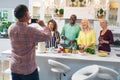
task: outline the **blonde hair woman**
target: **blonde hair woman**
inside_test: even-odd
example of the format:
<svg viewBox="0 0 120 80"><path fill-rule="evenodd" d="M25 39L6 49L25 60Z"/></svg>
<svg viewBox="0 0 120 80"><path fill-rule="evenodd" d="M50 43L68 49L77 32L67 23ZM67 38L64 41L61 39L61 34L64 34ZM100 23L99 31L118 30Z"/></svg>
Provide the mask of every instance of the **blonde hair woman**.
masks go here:
<svg viewBox="0 0 120 80"><path fill-rule="evenodd" d="M88 20L87 19L83 19L81 22L81 26L82 30L80 31L79 36L77 42L80 48L81 48L85 49L90 48L94 49L95 47L96 40L96 36L95 31L91 28Z"/></svg>

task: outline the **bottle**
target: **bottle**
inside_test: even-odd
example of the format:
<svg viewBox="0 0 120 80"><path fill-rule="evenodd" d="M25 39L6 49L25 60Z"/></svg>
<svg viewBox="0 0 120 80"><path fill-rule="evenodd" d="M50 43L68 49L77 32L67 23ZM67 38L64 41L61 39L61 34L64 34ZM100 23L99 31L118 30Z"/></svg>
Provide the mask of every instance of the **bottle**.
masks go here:
<svg viewBox="0 0 120 80"><path fill-rule="evenodd" d="M72 53L76 54L77 47L77 43L75 41L72 45Z"/></svg>
<svg viewBox="0 0 120 80"><path fill-rule="evenodd" d="M71 53L76 54L76 50L73 46L72 51L73 52Z"/></svg>
<svg viewBox="0 0 120 80"><path fill-rule="evenodd" d="M72 48L70 48L70 53L72 53Z"/></svg>

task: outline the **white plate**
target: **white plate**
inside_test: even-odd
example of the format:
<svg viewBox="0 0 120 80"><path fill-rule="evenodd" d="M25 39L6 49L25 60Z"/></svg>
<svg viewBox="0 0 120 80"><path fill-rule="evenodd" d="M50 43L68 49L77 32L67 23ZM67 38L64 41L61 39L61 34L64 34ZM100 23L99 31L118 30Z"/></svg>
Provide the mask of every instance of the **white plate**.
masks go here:
<svg viewBox="0 0 120 80"><path fill-rule="evenodd" d="M42 51L36 50L37 53L46 53L46 51Z"/></svg>
<svg viewBox="0 0 120 80"><path fill-rule="evenodd" d="M61 53L63 57L64 56L71 56L71 53Z"/></svg>
<svg viewBox="0 0 120 80"><path fill-rule="evenodd" d="M88 54L86 52L82 53L78 52L78 54L83 55L83 56Z"/></svg>

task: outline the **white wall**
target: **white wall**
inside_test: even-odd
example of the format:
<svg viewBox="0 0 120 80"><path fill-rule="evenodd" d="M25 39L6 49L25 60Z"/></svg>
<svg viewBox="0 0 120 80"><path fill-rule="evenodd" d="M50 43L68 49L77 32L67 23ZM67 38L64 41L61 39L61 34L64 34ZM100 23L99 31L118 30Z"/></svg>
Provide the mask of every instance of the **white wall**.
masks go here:
<svg viewBox="0 0 120 80"><path fill-rule="evenodd" d="M19 4L26 4L28 7L29 3L29 0L0 0L0 8L14 8Z"/></svg>
<svg viewBox="0 0 120 80"><path fill-rule="evenodd" d="M99 41L98 40L100 33L101 28L99 20L95 20L97 21L94 21L94 29L96 33L96 45L98 45Z"/></svg>
<svg viewBox="0 0 120 80"><path fill-rule="evenodd" d="M85 7L80 8L82 7L65 7L64 10L64 18L69 19L72 14L75 14L77 17L77 19L95 19L95 12L94 8L90 7L91 8Z"/></svg>
<svg viewBox="0 0 120 80"><path fill-rule="evenodd" d="M9 21L13 22L14 20L14 13L13 12L15 7L20 4L24 4L28 6L29 8L29 0L12 0L14 1L10 0L0 0L0 11L7 10L8 12L8 21Z"/></svg>

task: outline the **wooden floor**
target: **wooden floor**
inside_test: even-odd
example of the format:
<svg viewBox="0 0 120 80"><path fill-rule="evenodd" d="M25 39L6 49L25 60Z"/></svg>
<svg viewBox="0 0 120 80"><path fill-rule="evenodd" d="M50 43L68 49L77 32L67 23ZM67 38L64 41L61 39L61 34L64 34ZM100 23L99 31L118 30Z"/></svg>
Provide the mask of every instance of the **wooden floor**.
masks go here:
<svg viewBox="0 0 120 80"><path fill-rule="evenodd" d="M1 60L0 62L0 80L3 80L2 76L1 65ZM9 80L9 75L8 74L4 74L4 80ZM4 64L5 69L8 68L8 61L5 61Z"/></svg>

